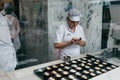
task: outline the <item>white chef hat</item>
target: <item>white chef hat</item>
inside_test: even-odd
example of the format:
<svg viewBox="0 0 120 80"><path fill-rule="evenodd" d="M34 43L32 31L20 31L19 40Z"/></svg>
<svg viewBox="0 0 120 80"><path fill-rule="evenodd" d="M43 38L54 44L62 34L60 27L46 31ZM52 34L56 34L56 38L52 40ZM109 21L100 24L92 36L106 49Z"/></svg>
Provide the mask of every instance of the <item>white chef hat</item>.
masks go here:
<svg viewBox="0 0 120 80"><path fill-rule="evenodd" d="M72 21L80 21L80 17L81 17L80 11L74 8L70 10L69 10L68 14L68 18Z"/></svg>

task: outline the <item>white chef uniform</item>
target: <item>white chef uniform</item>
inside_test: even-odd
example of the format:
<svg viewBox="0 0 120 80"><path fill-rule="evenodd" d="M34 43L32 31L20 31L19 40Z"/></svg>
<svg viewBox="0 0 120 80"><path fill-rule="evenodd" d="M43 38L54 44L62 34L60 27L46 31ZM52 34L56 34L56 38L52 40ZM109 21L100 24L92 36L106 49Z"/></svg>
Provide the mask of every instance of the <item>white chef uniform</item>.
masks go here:
<svg viewBox="0 0 120 80"><path fill-rule="evenodd" d="M10 32L8 26L8 25L5 19L1 14L0 12L0 67L5 71L10 71L14 70L17 64L17 62L15 50L11 41Z"/></svg>
<svg viewBox="0 0 120 80"><path fill-rule="evenodd" d="M83 28L79 25L78 24L76 28L74 33L69 27L67 23L64 24L63 24L57 28L56 33L55 39L55 43L68 41L72 41L70 40L74 37L77 37L79 39L80 38L85 41L86 41L83 30ZM75 56L79 56L80 54L80 46L77 44L73 44L71 45L66 47L59 50L59 56L62 60L64 56L71 56L71 57Z"/></svg>

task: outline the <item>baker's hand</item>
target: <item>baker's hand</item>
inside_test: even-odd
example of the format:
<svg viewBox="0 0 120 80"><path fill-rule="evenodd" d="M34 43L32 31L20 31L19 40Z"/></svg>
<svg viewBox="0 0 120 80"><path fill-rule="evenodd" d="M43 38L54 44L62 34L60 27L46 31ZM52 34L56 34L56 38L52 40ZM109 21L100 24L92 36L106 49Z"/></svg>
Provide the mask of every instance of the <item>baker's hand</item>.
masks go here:
<svg viewBox="0 0 120 80"><path fill-rule="evenodd" d="M77 45L80 41L81 40L75 37L73 37L72 40L73 45L75 43L77 43Z"/></svg>
<svg viewBox="0 0 120 80"><path fill-rule="evenodd" d="M86 44L86 42L80 38L79 39L75 37L72 38L72 43L75 44L77 44L81 46L85 46Z"/></svg>

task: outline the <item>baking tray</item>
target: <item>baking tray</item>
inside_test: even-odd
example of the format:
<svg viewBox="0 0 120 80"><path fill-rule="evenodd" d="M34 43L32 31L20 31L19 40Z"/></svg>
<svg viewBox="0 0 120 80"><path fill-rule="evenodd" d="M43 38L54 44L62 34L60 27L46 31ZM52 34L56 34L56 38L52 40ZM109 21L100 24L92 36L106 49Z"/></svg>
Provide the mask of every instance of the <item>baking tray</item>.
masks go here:
<svg viewBox="0 0 120 80"><path fill-rule="evenodd" d="M68 61L66 61L62 63L49 66L42 68L36 69L35 68L34 73L38 76L43 80L87 80L91 78L102 74L114 69L118 67L118 66L104 61L96 57L89 55L88 55L85 57L76 59Z"/></svg>

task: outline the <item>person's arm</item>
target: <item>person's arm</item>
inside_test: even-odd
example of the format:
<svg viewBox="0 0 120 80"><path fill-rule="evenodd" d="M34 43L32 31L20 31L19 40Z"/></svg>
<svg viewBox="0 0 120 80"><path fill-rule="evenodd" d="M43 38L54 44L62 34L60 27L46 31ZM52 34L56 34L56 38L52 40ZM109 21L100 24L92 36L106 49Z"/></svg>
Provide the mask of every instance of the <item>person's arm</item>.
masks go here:
<svg viewBox="0 0 120 80"><path fill-rule="evenodd" d="M86 41L82 40L78 40L80 41L76 41L76 43L83 47L86 45Z"/></svg>
<svg viewBox="0 0 120 80"><path fill-rule="evenodd" d="M79 40L75 37L73 37L71 41L63 42L58 43L54 43L54 47L57 49L59 49L69 46L73 44L79 44L81 46L85 46L86 44L86 42L82 40Z"/></svg>
<svg viewBox="0 0 120 80"><path fill-rule="evenodd" d="M54 47L57 49L60 49L68 46L72 44L72 41L67 41L69 42L66 42L54 43Z"/></svg>
<svg viewBox="0 0 120 80"><path fill-rule="evenodd" d="M16 17L14 20L15 30L16 28L16 33L14 37L18 37L16 36L19 35L20 31L20 26L19 21Z"/></svg>
<svg viewBox="0 0 120 80"><path fill-rule="evenodd" d="M81 39L82 38L78 39L74 37L73 40L75 41L73 42L83 47L86 45L86 41L85 41Z"/></svg>
<svg viewBox="0 0 120 80"><path fill-rule="evenodd" d="M81 35L81 37L77 40L79 41L76 41L77 44L83 47L86 45L86 41L83 29L83 27L80 32L82 33L80 33Z"/></svg>

